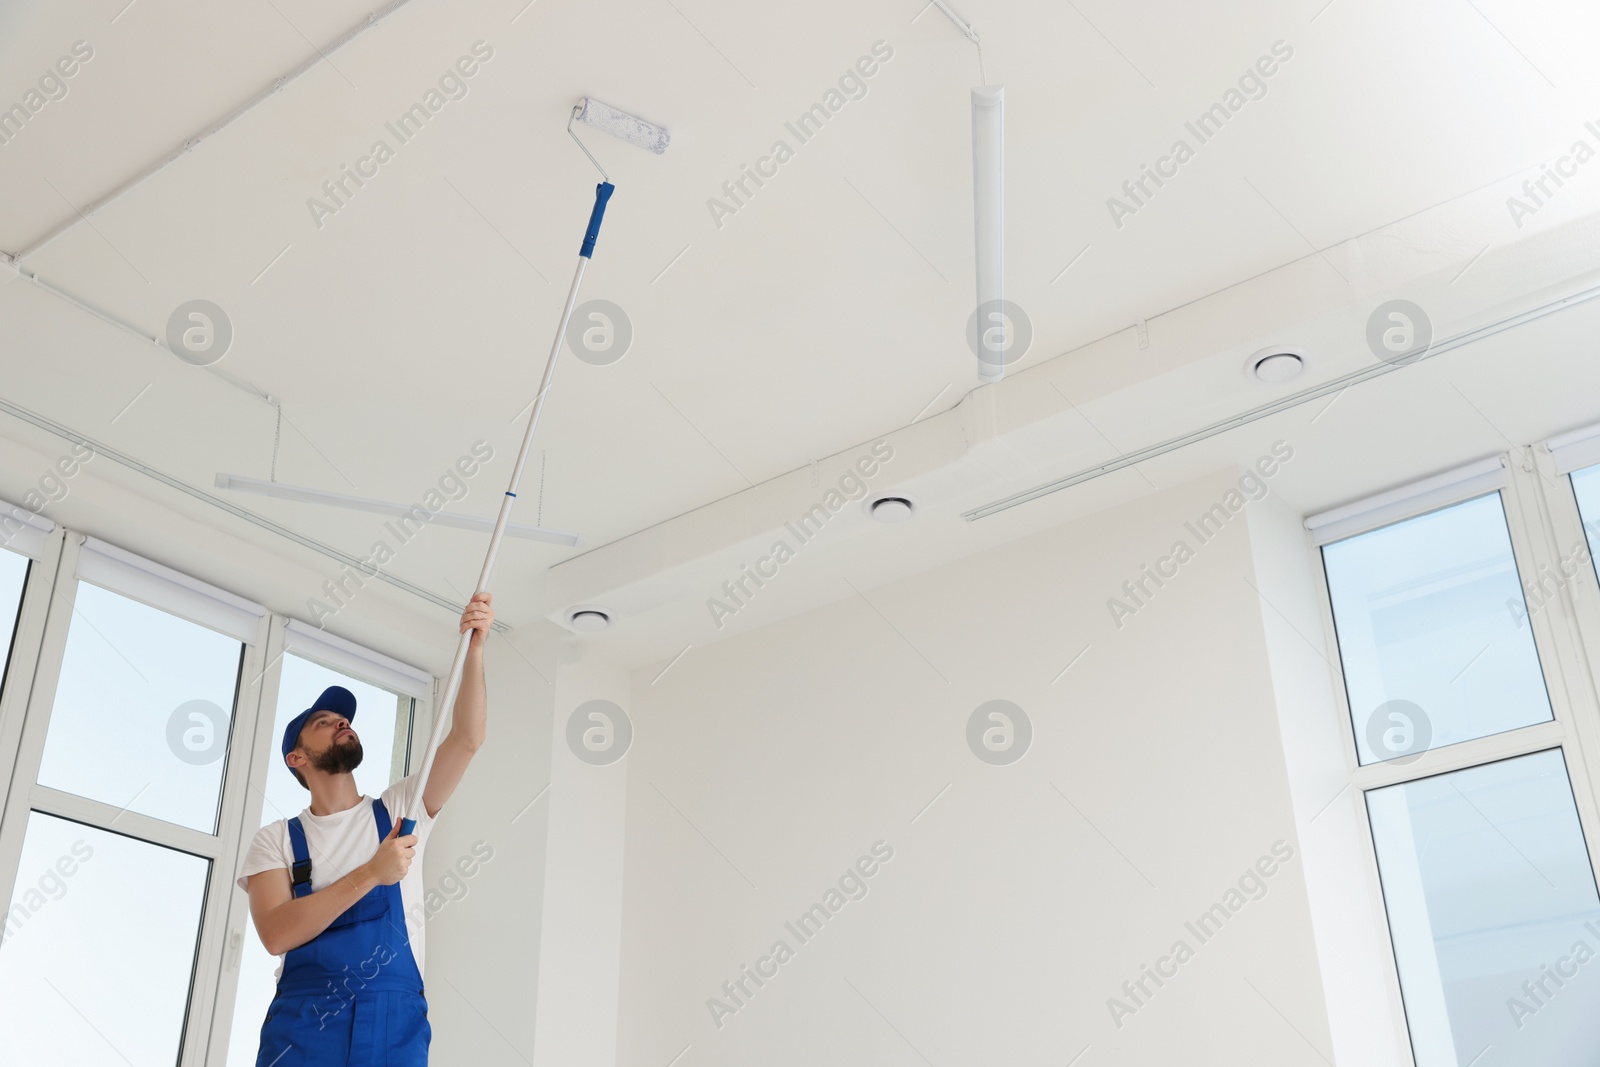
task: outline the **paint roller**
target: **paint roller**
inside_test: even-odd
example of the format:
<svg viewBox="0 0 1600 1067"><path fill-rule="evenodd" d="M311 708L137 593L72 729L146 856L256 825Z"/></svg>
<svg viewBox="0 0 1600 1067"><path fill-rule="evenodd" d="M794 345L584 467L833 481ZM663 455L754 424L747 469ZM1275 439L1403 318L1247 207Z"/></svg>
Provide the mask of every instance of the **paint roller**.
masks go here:
<svg viewBox="0 0 1600 1067"><path fill-rule="evenodd" d="M614 188L602 166L571 127L576 121L658 155L666 150L670 136L666 129L587 96L571 110L566 130L601 174L603 181L596 186L595 199L585 232L571 286L559 322L508 487L502 500L474 594L485 591L502 541L546 397L551 386L556 362L576 302L585 270L595 248L604 213ZM424 787L418 790L400 824L401 835L414 833L417 815L423 810L423 796L434 759L458 694L473 631L469 629L461 635L418 775Z"/></svg>
<svg viewBox="0 0 1600 1067"><path fill-rule="evenodd" d="M658 155L664 153L671 139L667 130L595 99L586 97L574 109L573 119Z"/></svg>

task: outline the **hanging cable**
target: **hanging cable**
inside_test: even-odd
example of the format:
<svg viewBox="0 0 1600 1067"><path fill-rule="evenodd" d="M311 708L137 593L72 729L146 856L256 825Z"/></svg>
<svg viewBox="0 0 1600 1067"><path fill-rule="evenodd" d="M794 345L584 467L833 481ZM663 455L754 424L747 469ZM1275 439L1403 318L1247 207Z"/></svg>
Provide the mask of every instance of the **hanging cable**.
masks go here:
<svg viewBox="0 0 1600 1067"><path fill-rule="evenodd" d="M989 85L984 68L981 38L975 28L955 12L945 0L931 0L964 35L975 44L977 51L977 56L980 73L980 85Z"/></svg>
<svg viewBox="0 0 1600 1067"><path fill-rule="evenodd" d="M274 406L276 410L276 422L269 479L276 482L276 466L278 458L282 422L283 418L281 402L275 402Z"/></svg>

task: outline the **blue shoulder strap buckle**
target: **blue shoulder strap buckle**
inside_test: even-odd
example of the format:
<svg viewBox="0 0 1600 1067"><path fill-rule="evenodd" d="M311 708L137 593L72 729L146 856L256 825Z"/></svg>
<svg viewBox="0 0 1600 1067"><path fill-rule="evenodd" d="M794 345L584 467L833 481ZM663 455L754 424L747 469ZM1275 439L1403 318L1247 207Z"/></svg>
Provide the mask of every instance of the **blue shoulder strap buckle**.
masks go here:
<svg viewBox="0 0 1600 1067"><path fill-rule="evenodd" d="M304 830L299 817L288 819L287 824L294 860L291 866L291 884L292 892L295 897L303 897L311 892L312 866Z"/></svg>

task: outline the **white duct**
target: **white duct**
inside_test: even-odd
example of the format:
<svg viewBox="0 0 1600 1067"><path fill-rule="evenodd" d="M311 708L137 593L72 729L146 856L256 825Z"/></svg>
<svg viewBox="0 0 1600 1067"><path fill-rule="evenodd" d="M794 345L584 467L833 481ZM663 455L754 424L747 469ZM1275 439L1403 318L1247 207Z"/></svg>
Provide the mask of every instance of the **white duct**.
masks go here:
<svg viewBox="0 0 1600 1067"><path fill-rule="evenodd" d="M1004 296L1003 275L1003 85L977 87L971 90L972 116L975 237L978 374L980 382L997 382L1003 377L1009 327L999 305Z"/></svg>

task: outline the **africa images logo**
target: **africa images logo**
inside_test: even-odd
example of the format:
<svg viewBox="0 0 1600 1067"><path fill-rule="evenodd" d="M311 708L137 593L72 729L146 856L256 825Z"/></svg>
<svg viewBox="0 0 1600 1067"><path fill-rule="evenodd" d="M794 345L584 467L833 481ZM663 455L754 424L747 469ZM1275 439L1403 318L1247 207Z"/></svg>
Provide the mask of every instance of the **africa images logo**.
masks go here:
<svg viewBox="0 0 1600 1067"><path fill-rule="evenodd" d="M712 1022L720 1031L726 1017L736 1015L765 984L779 974L782 967L796 956L798 948L812 941L848 903L864 899L870 891L869 883L895 855L893 846L881 838L872 844L869 855L862 855L839 876L835 885L828 886L817 901L792 921L785 921L782 926L795 940L794 946L785 937L775 940L767 953L755 959L753 968L747 964L741 964L737 977L724 981L721 991L724 997L707 997L706 1004Z"/></svg>
<svg viewBox="0 0 1600 1067"><path fill-rule="evenodd" d="M1197 148L1216 137L1227 123L1251 101L1263 99L1269 92L1268 80L1294 56L1294 48L1282 40L1272 43L1269 55L1263 55L1237 79L1237 88L1230 86L1222 95L1220 101L1201 112L1193 121L1185 121L1184 128L1195 140L1192 146L1185 137L1177 137L1167 153L1156 159L1154 167L1142 163L1140 174L1122 184L1123 197L1108 196L1106 204L1112 221L1119 230L1125 225L1125 219L1136 214L1148 204L1165 184L1179 175L1181 166L1195 157Z"/></svg>
<svg viewBox="0 0 1600 1067"><path fill-rule="evenodd" d="M822 95L822 99L799 114L794 121L783 124L795 141L795 147L782 137L775 140L766 154L757 158L753 165L741 164L739 176L722 183L723 198L713 196L707 199L706 204L712 220L720 231L726 218L735 214L749 203L754 193L779 174L781 166L795 157L797 146L803 146L819 134L827 122L850 102L864 99L870 90L867 83L894 55L894 49L882 39L871 46L871 55L863 55L837 79L837 88L829 87Z"/></svg>
<svg viewBox="0 0 1600 1067"><path fill-rule="evenodd" d="M784 523L784 528L795 540L792 546L786 537L779 537L753 565L745 564L738 575L723 582L722 589L727 601L712 595L705 604L717 629L722 629L727 617L735 615L749 603L755 592L779 574L782 566L794 558L798 549L817 537L832 517L839 513L848 501L859 500L866 496L869 482L894 455L894 448L881 439L873 444L869 454L862 455L837 481L837 488L828 488L822 499L796 518Z"/></svg>
<svg viewBox="0 0 1600 1067"><path fill-rule="evenodd" d="M341 164L338 174L322 183L322 197L307 197L306 205L315 228L321 231L327 218L338 214L369 181L377 177L382 167L396 157L398 150L419 135L426 124L450 102L465 99L470 91L469 81L494 57L494 49L483 39L471 44L470 55L463 54L438 77L436 87L430 86L417 101L393 120L383 124L395 142L392 146L386 136L375 139L367 154L356 159L353 170L349 164Z"/></svg>

